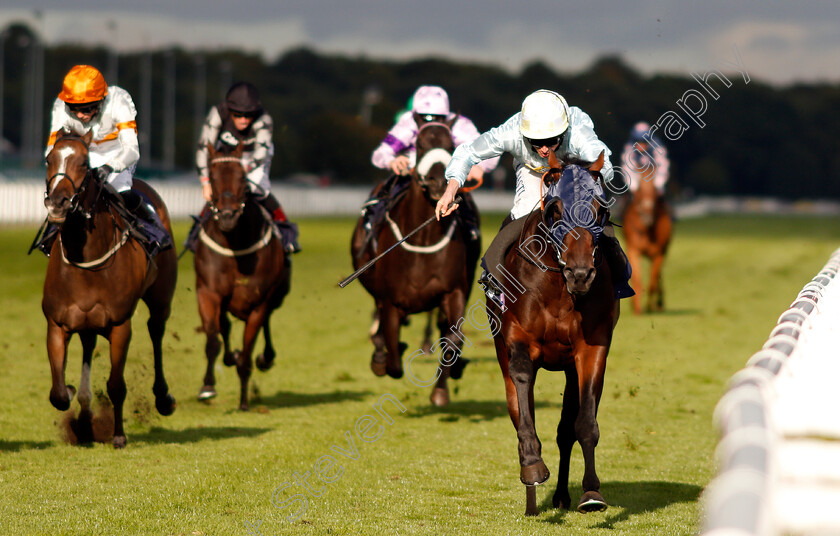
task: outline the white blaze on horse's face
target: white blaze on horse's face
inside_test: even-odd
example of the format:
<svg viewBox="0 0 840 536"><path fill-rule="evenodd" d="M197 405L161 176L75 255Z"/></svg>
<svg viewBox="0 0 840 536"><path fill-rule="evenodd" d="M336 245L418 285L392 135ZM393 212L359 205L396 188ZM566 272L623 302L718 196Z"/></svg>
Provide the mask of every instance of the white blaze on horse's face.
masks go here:
<svg viewBox="0 0 840 536"><path fill-rule="evenodd" d="M56 187L61 181L63 179L66 172L68 158L76 154L74 148L70 146L66 146L59 149L58 154L60 158L59 161L59 166L56 172L52 175L58 179L53 181L50 185L50 193L52 193Z"/></svg>

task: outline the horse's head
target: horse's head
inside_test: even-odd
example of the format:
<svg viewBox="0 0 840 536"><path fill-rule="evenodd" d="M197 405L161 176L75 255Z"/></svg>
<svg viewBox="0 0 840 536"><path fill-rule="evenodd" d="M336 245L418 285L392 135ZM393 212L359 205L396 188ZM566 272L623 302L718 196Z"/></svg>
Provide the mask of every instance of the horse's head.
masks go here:
<svg viewBox="0 0 840 536"><path fill-rule="evenodd" d="M415 144L417 163L413 172L414 178L423 190L426 197L434 204L440 199L446 187L446 180L444 176L445 169L451 158L454 147L451 131L451 126L457 118L442 122L426 122L415 113L415 119L420 127Z"/></svg>
<svg viewBox="0 0 840 536"><path fill-rule="evenodd" d="M57 223L64 222L68 214L82 208L81 202L90 182L90 172L88 158L92 132L80 136L62 129L58 132L56 141L52 149L46 158L47 170L45 205L48 210L48 220Z"/></svg>
<svg viewBox="0 0 840 536"><path fill-rule="evenodd" d="M659 195L654 184L652 174L648 174L640 180L638 187L632 195L631 203L638 215L643 226L647 227L651 227L654 221L655 211Z"/></svg>
<svg viewBox="0 0 840 536"><path fill-rule="evenodd" d="M237 147L231 150L224 149L217 151L208 143L209 176L212 192L210 204L210 208L222 231L231 231L236 225L244 209L248 193L248 183L242 163L243 146L241 142Z"/></svg>
<svg viewBox="0 0 840 536"><path fill-rule="evenodd" d="M604 160L603 151L596 162L560 162L553 153L549 157L550 170L544 178L548 189L545 199L546 204L543 213L543 221L550 230L550 241L554 246L557 259L561 266L567 289L572 295L583 295L589 291L602 257L599 253L598 242L608 217L607 206L598 180Z"/></svg>

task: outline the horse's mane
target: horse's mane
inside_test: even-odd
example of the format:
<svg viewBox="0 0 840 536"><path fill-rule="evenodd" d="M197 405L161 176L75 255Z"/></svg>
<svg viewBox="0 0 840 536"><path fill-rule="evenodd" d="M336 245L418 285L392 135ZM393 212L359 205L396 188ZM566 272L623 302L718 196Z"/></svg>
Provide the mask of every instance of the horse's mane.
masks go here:
<svg viewBox="0 0 840 536"><path fill-rule="evenodd" d="M597 241L603 231L603 226L597 220L597 215L583 213L584 207L591 207L593 201L603 197L602 189L587 167L592 164L575 158L570 159L584 164L573 164L568 161L564 161L564 166L560 178L549 186L545 196L546 209L560 201L562 208L562 223L554 231L561 240L573 227L583 227L590 231Z"/></svg>

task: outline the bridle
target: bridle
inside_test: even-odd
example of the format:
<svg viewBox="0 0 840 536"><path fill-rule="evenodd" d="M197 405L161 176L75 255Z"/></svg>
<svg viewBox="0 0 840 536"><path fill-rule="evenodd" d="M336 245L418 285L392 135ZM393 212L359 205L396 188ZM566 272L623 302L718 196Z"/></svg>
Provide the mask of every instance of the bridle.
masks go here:
<svg viewBox="0 0 840 536"><path fill-rule="evenodd" d="M447 166L453 155L445 149L439 147L428 150L418 162L415 167L415 179L420 187L424 189L424 191L428 191L430 184L429 172L435 164L440 163ZM424 129L432 126L443 127L451 137L451 129L449 125L445 123L432 121L423 124L420 128L417 135L418 139Z"/></svg>
<svg viewBox="0 0 840 536"><path fill-rule="evenodd" d="M221 163L236 163L241 165L242 162L240 157L234 156L217 156L210 160L210 165ZM236 209L231 213L231 217L238 218L243 212L246 204L246 200L242 199ZM219 220L219 215L222 211L213 203L211 195L211 199L207 204L213 215L214 219ZM233 197L234 193L225 191L221 193L221 196L228 197Z"/></svg>
<svg viewBox="0 0 840 536"><path fill-rule="evenodd" d="M50 194L61 181L65 180L69 180L73 191L69 201L68 213L76 212L80 212L87 220L91 219L92 208L95 204L92 205L90 210L85 210L80 207L80 202L82 195L86 193L92 174L89 164L89 160L86 160L86 164L87 170L84 177L81 182L77 187L73 177L67 173L60 171L53 174L46 179L45 190L45 200L49 199ZM64 136L61 140L74 140L83 143L81 138ZM51 187L52 183L57 180L56 184Z"/></svg>

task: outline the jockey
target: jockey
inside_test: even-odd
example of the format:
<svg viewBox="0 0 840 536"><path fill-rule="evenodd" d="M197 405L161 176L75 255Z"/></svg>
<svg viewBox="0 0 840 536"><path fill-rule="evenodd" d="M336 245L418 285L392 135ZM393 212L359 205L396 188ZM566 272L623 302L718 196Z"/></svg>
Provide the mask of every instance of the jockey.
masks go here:
<svg viewBox="0 0 840 536"><path fill-rule="evenodd" d="M629 183L630 192L634 192L638 190L641 180L652 180L660 197L665 194L665 186L668 180L670 163L666 149L655 135L647 135L651 127L647 122L639 122L632 129L622 155L622 169L624 176Z"/></svg>
<svg viewBox="0 0 840 536"><path fill-rule="evenodd" d="M464 183L470 170L481 161L497 157L506 152L513 156L516 179L516 188L513 207L503 226L516 221L524 225L525 216L540 206L542 175L549 170L548 156L553 151L560 160L571 157L593 162L604 152L604 163L601 173L607 183L612 179L613 171L609 158L611 152L597 136L591 118L577 107L570 107L562 96L551 90L539 90L524 98L522 109L501 125L484 133L471 143L458 147L446 169L447 187L436 207L437 218L451 214L459 205L453 204L457 191ZM606 224L601 245L610 265L617 297L624 298L635 294L627 283L630 273L629 264L616 238L612 225ZM501 258L519 233L505 233L505 238L495 237L484 258ZM486 271L480 280L488 281Z"/></svg>
<svg viewBox="0 0 840 536"><path fill-rule="evenodd" d="M133 177L140 154L136 123L136 109L130 94L118 86L108 86L102 74L96 68L86 65L75 65L65 76L62 89L54 103L51 116L51 131L44 154L49 154L55 144L58 133L63 129L80 135L92 131L93 137L89 150L89 165L94 177L110 189L119 193L125 205L138 219L134 223L141 231L139 238L146 241L145 245L151 256L172 245L171 238L154 211L132 187ZM56 234L57 228L46 230L38 248L48 255L52 237Z"/></svg>
<svg viewBox="0 0 840 536"><path fill-rule="evenodd" d="M226 145L233 149L241 142L244 146L242 162L251 192L255 199L271 216L282 236L288 253L300 252L297 224L289 222L281 206L270 190L269 172L274 151L273 137L273 121L270 115L263 109L257 89L250 83L238 82L229 89L223 102L211 108L208 113L199 139L196 155L196 165L202 186L204 199L209 203L212 195L209 174L208 145L214 146L217 150ZM199 229L198 225L194 225L185 244L191 249Z"/></svg>
<svg viewBox="0 0 840 536"><path fill-rule="evenodd" d="M449 99L445 90L438 86L419 86L411 99L411 109L402 113L381 143L372 154L371 161L377 168L389 170L394 174L375 188L372 197L364 204L365 228L371 231L381 221L385 211L377 209L376 204L383 208L386 201L396 194L398 189L408 182L405 180L416 163L416 150L415 143L420 127L427 123L454 121L451 128L452 139L455 146L471 142L479 136L479 132L471 120L464 116L450 112ZM495 157L481 162L469 169L466 180L469 186L476 187L482 185L484 173L491 171L497 166L499 158ZM475 207L469 207L467 213L461 215L472 240L478 239L479 232Z"/></svg>

